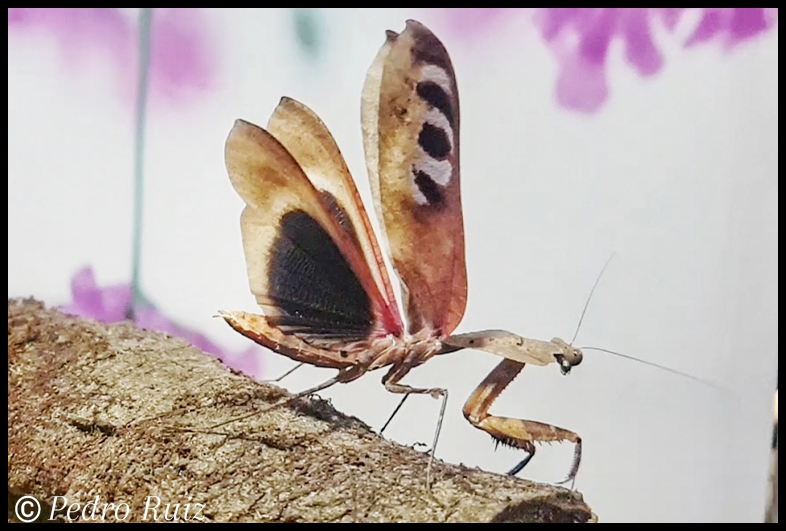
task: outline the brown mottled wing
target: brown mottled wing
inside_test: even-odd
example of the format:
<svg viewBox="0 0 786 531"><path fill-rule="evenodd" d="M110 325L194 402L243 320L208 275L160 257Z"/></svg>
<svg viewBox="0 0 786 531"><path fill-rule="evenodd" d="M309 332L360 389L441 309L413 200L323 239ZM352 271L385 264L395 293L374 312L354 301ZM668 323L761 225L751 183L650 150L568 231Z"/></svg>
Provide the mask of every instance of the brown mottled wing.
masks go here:
<svg viewBox="0 0 786 531"><path fill-rule="evenodd" d="M318 116L307 106L295 100L283 97L268 122L267 131L281 143L297 162L330 209L331 213L357 244L380 290L385 297L392 315L398 318L398 309L381 253L367 214L346 163L332 135ZM398 327L403 326L399 318Z"/></svg>
<svg viewBox="0 0 786 531"><path fill-rule="evenodd" d="M380 292L362 253L347 231L339 223L293 157L282 144L266 131L248 122L237 120L226 142L225 155L227 168L232 184L246 204L240 219L250 287L266 314L255 329L247 328L255 322L236 314L223 313L224 318L237 329L254 340L288 355L303 350L303 342L325 351L324 356L342 363L348 360L338 357L348 344L362 344L375 337L387 335L390 318L387 302ZM266 343L255 336L267 337Z"/></svg>
<svg viewBox="0 0 786 531"><path fill-rule="evenodd" d="M362 113L365 152L376 208L387 237L390 255L402 285L410 331L414 333L424 328L431 328L446 337L459 324L465 309L467 294L463 223L459 176L459 108L457 87L451 61L442 43L422 24L409 20L403 33L388 32L387 40L368 72L363 92Z"/></svg>

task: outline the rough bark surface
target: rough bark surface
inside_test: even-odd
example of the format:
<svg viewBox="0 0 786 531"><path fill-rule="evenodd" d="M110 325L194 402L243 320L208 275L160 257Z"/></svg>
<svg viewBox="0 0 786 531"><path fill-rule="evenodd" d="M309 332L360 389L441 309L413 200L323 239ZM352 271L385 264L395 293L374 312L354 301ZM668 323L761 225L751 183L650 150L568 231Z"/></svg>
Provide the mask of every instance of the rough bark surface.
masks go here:
<svg viewBox="0 0 786 531"><path fill-rule="evenodd" d="M250 412L288 394L276 386L258 383L221 365L219 361L173 337L123 324L108 325L60 314L33 300L8 300L8 513L12 522L24 496L34 496L43 505L39 520L60 519L148 521L174 517L176 508L178 520L230 521L377 522L451 521L588 522L596 519L578 492L436 461L432 488L425 488L426 455L382 438L358 420L335 411L327 402L315 397L215 429L209 428L223 421Z"/></svg>

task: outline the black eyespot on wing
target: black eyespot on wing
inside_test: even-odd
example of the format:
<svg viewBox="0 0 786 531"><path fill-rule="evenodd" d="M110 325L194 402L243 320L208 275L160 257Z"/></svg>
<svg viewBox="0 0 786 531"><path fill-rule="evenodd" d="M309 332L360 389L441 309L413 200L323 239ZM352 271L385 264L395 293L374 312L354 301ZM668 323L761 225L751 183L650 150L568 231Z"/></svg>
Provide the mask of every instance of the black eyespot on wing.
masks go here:
<svg viewBox="0 0 786 531"><path fill-rule="evenodd" d="M441 128L426 122L424 122L418 137L418 143L428 155L438 160L441 160L448 156L451 150L451 145L447 133Z"/></svg>
<svg viewBox="0 0 786 531"><path fill-rule="evenodd" d="M446 118L450 124L454 124L454 114L450 98L443 88L434 82L426 81L422 81L417 84L416 91L419 96L431 106L439 110Z"/></svg>
<svg viewBox="0 0 786 531"><path fill-rule="evenodd" d="M431 206L440 207L444 204L444 196L438 184L428 174L421 170L414 170L414 180L419 189Z"/></svg>
<svg viewBox="0 0 786 531"><path fill-rule="evenodd" d="M370 298L336 244L316 221L304 211L296 210L284 215L281 220L279 234L272 246L269 262L269 296L280 314L270 319L271 324L288 333L296 334L304 337L333 338L347 340L358 340L367 338L372 329L374 320Z"/></svg>

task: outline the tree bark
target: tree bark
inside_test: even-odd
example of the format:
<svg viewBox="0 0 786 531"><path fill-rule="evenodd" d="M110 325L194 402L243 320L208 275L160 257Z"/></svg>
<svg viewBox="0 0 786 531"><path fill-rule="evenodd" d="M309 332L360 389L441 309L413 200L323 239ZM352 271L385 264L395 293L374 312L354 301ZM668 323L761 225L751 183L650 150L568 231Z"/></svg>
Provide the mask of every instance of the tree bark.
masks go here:
<svg viewBox="0 0 786 531"><path fill-rule="evenodd" d="M225 521L381 522L448 521L587 522L597 520L578 492L436 461L431 488L425 486L426 455L382 438L357 419L343 415L318 397L303 400L215 429L211 427L287 396L287 392L275 386L258 383L221 365L219 361L176 338L123 323L110 325L60 314L33 300L8 300L8 521L31 517L31 495L41 504L40 522L51 519L150 521L156 520Z"/></svg>

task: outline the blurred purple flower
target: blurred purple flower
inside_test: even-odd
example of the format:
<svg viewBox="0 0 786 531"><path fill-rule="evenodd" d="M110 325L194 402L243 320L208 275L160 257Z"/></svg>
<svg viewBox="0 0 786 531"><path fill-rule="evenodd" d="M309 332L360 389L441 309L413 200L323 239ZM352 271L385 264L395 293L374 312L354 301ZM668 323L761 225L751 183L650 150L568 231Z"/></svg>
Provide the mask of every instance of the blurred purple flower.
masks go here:
<svg viewBox="0 0 786 531"><path fill-rule="evenodd" d="M532 11L532 8L426 8L426 10L445 20L449 29L464 39L471 40L484 33L493 31L504 20L512 16L518 15L526 11Z"/></svg>
<svg viewBox="0 0 786 531"><path fill-rule="evenodd" d="M535 19L545 40L557 54L561 67L556 90L557 100L562 106L579 111L592 112L600 108L608 96L605 66L609 45L616 38L623 40L626 60L641 76L652 76L663 68L663 57L653 39L651 25L653 20L661 19L667 30L673 30L682 17L688 12L688 8L540 8ZM702 14L699 23L684 44L685 48L715 39L728 49L773 27L776 17L763 8L701 8Z"/></svg>
<svg viewBox="0 0 786 531"><path fill-rule="evenodd" d="M438 8L443 18L460 35L468 39L497 30L503 20L533 11L535 24L544 40L555 53L560 64L555 95L559 104L569 109L586 112L593 112L599 109L607 99L606 60L610 44L615 39L621 39L624 45L626 60L640 76L652 76L661 70L664 59L653 38L651 24L658 19L668 31L672 31L687 13L699 11L699 22L683 44L686 49L713 40L728 49L768 31L777 24L778 8L538 8L534 9L514 8Z"/></svg>
<svg viewBox="0 0 786 531"><path fill-rule="evenodd" d="M86 267L76 272L71 281L72 303L60 309L65 313L90 318L107 323L119 322L128 318L132 300L132 288L130 284L119 284L102 288L97 285L92 268ZM239 354L231 353L221 348L202 334L192 331L173 322L152 306L145 306L134 311L134 324L140 328L155 330L182 338L201 350L217 357L225 364L254 378L261 379L262 373L259 355L259 348L254 346Z"/></svg>
<svg viewBox="0 0 786 531"><path fill-rule="evenodd" d="M688 47L716 38L729 48L756 36L772 28L777 21L778 8L704 8L701 20L696 28L684 44Z"/></svg>
<svg viewBox="0 0 786 531"><path fill-rule="evenodd" d="M67 67L78 68L87 63L97 63L112 69L122 96L130 103L134 101L138 71L138 44L137 17L127 10L115 8L8 8L9 37L15 32L40 35L57 42ZM158 99L167 104L180 104L188 101L188 95L204 93L212 88L217 68L217 60L202 11L195 8L155 8L153 19L150 76L151 98L154 104Z"/></svg>

